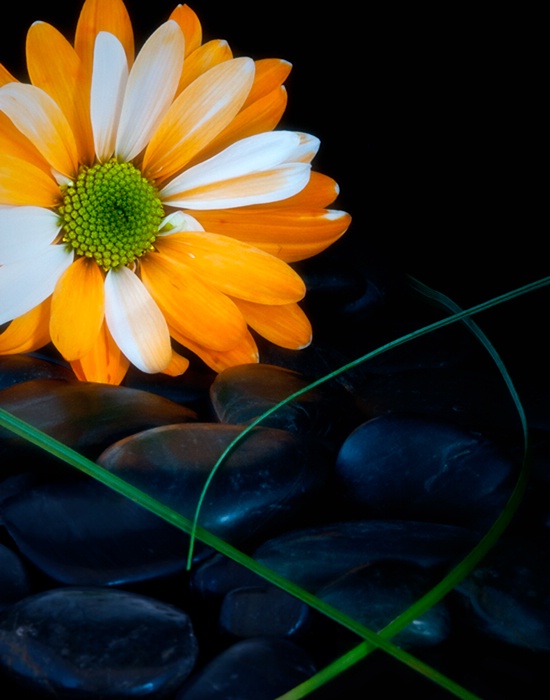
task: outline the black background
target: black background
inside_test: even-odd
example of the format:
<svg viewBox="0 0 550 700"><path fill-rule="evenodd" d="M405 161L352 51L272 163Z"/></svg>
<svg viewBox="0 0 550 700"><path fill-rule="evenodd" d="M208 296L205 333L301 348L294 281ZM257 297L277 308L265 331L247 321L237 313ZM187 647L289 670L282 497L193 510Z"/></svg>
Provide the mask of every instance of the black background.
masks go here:
<svg viewBox="0 0 550 700"><path fill-rule="evenodd" d="M260 2L196 0L191 5L202 21L205 38L226 38L236 55L286 58L295 66L287 83L290 102L281 127L307 131L321 137L322 146L314 167L334 177L342 187L339 205L354 216L352 228L335 248L335 252L402 270L453 296L459 304L470 305L548 274L547 218L542 206L546 165L543 132L542 42L538 32L541 18L467 9L459 5L421 10L411 4L359 3L343 0L325 5L299 0ZM50 1L37 10L22 4L0 28L0 60L19 78L25 81L24 44L27 27L36 19L50 21L72 39L81 3ZM130 0L126 3L133 21L138 46L168 16L175 4L170 1L142 2ZM533 302L523 303L510 323L519 325L516 335L526 336L533 327L545 328L547 299L535 294Z"/></svg>

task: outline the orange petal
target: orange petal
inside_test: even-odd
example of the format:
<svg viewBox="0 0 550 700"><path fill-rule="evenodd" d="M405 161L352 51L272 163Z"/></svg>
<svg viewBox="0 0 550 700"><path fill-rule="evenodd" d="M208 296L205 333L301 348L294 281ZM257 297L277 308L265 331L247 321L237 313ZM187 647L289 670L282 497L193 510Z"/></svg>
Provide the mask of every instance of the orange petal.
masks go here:
<svg viewBox="0 0 550 700"><path fill-rule="evenodd" d="M189 167L214 155L238 140L267 131L271 131L276 127L284 113L287 102L287 93L284 87L280 87L260 98L246 109L240 111L228 125L211 143L189 162Z"/></svg>
<svg viewBox="0 0 550 700"><path fill-rule="evenodd" d="M176 329L183 335L204 346L217 350L229 350L237 345L246 331L246 325L239 311L233 302L214 288L206 284L191 271L189 267L166 255L151 253L141 259L141 279L164 315L171 329Z"/></svg>
<svg viewBox="0 0 550 700"><path fill-rule="evenodd" d="M256 71L254 83L248 96L243 106L244 109L282 85L292 69L292 65L287 61L280 59L262 59L255 62Z"/></svg>
<svg viewBox="0 0 550 700"><path fill-rule="evenodd" d="M0 154L2 154L2 159L6 155L13 156L27 161L35 165L49 175L51 175L51 168L45 159L39 152L29 139L20 132L9 118L4 113L0 113Z"/></svg>
<svg viewBox="0 0 550 700"><path fill-rule="evenodd" d="M71 362L72 369L79 380L119 385L126 374L130 363L122 353L112 338L104 322L90 352L78 360Z"/></svg>
<svg viewBox="0 0 550 700"><path fill-rule="evenodd" d="M236 115L248 93L253 80L253 61L245 58L225 62L211 69L192 83L174 102L163 119L147 147L143 162L143 169L148 177L165 179L183 168L193 156L212 140Z"/></svg>
<svg viewBox="0 0 550 700"><path fill-rule="evenodd" d="M52 26L44 22L36 22L31 26L27 35L27 65L31 82L45 91L55 100L67 118L76 137L81 162L91 162L93 155L93 147L89 117L89 96L82 88L81 61L74 49L61 33Z"/></svg>
<svg viewBox="0 0 550 700"><path fill-rule="evenodd" d="M272 203L269 208L301 208L308 209L319 208L323 209L332 204L339 194L339 188L335 180L326 175L318 172L312 171L310 175L310 179L306 187L295 195L284 200Z"/></svg>
<svg viewBox="0 0 550 700"><path fill-rule="evenodd" d="M51 339L66 360L73 361L79 359L91 352L103 323L104 311L104 278L95 261L85 258L77 258L59 279L53 293L50 326Z"/></svg>
<svg viewBox="0 0 550 700"><path fill-rule="evenodd" d="M193 211L193 216L205 229L246 242L287 262L291 262L310 257L325 249L341 236L350 224L351 218L347 213L335 210L295 209L274 208L268 207L255 207L227 210Z"/></svg>
<svg viewBox="0 0 550 700"><path fill-rule="evenodd" d="M170 364L164 369L162 373L172 377L179 376L184 373L187 369L189 365L189 360L172 350L172 358Z"/></svg>
<svg viewBox="0 0 550 700"><path fill-rule="evenodd" d="M229 60L233 58L233 54L227 42L220 40L213 40L200 47L185 59L181 76L177 91L178 95L195 80L211 68L221 63Z"/></svg>
<svg viewBox="0 0 550 700"><path fill-rule="evenodd" d="M128 65L132 65L134 57L134 43L132 25L124 3L120 0L86 0L81 11L76 30L74 47L77 53L83 61L90 76L93 57L95 38L100 31L106 31L115 35L123 45L128 59Z"/></svg>
<svg viewBox="0 0 550 700"><path fill-rule="evenodd" d="M305 286L301 278L284 262L256 248L229 237L201 232L185 232L170 235L157 239L158 250L166 255L181 260L199 277L206 280L214 287L225 294L263 304L281 304L292 303L304 297Z"/></svg>
<svg viewBox="0 0 550 700"><path fill-rule="evenodd" d="M184 336L178 333L176 329L171 329L171 333L175 340L190 350L199 357L211 368L218 373L230 367L243 364L256 363L259 361L259 353L255 342L251 334L247 331L238 345L230 350L225 352L214 350L200 346Z"/></svg>
<svg viewBox="0 0 550 700"><path fill-rule="evenodd" d="M311 325L306 315L297 304L291 304L279 306L267 306L235 298L235 302L248 324L261 335L271 342L282 347L292 349L303 349L311 343L312 335Z"/></svg>
<svg viewBox="0 0 550 700"><path fill-rule="evenodd" d="M70 178L74 176L78 169L78 158L76 142L68 120L54 100L47 93L33 85L18 83L10 83L0 88L0 108L12 120L15 125L36 147L55 170Z"/></svg>
<svg viewBox="0 0 550 700"><path fill-rule="evenodd" d="M175 20L179 25L184 35L185 41L185 55L186 57L197 49L201 45L202 39L202 27L197 15L188 5L178 5L173 11L169 18Z"/></svg>
<svg viewBox="0 0 550 700"><path fill-rule="evenodd" d="M43 302L26 313L11 322L8 327L0 336L0 354L15 354L35 351L50 342L49 328L50 308L51 296Z"/></svg>
<svg viewBox="0 0 550 700"><path fill-rule="evenodd" d="M59 186L52 177L34 165L22 159L6 155L2 155L0 159L0 203L14 205L34 205L49 208L58 204L61 196Z"/></svg>
<svg viewBox="0 0 550 700"><path fill-rule="evenodd" d="M16 78L0 63L0 86L4 85L11 82L17 82Z"/></svg>

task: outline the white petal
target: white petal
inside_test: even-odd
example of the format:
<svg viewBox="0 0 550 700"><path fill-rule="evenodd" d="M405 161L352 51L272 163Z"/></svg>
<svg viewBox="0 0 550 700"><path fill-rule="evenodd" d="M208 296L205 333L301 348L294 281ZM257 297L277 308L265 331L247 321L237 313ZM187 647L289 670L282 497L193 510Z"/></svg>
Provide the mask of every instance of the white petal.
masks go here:
<svg viewBox="0 0 550 700"><path fill-rule="evenodd" d="M149 38L138 55L129 75L116 142L116 153L122 160L130 160L140 153L149 141L152 135L174 98L181 74L184 52L184 38L178 24L174 20L169 20L158 28Z"/></svg>
<svg viewBox="0 0 550 700"><path fill-rule="evenodd" d="M126 56L123 46L115 36L107 32L100 32L96 39L94 51L90 110L95 149L96 155L100 161L108 160L113 154L115 147L116 135L123 103L124 94L128 78L128 68Z"/></svg>
<svg viewBox="0 0 550 700"><path fill-rule="evenodd" d="M1 206L0 211L0 265L8 264L36 256L46 249L55 239L61 228L59 216L47 209L35 206Z"/></svg>
<svg viewBox="0 0 550 700"><path fill-rule="evenodd" d="M222 209L269 203L283 200L300 192L307 184L310 178L311 166L306 163L284 163L271 169L250 174L193 190L181 192L165 202L169 205L200 210Z"/></svg>
<svg viewBox="0 0 550 700"><path fill-rule="evenodd" d="M122 267L116 270L111 270L107 273L105 281L105 315L108 327L114 340L128 360L143 372L152 373L164 370L171 361L172 354L169 331L164 316L138 277L128 267Z"/></svg>
<svg viewBox="0 0 550 700"><path fill-rule="evenodd" d="M287 157L300 147L300 138L297 133L286 131L266 132L243 139L231 145L215 156L185 171L167 184L160 193L161 197L168 197L179 192L257 172L270 169L287 161Z"/></svg>
<svg viewBox="0 0 550 700"><path fill-rule="evenodd" d="M300 140L299 146L291 153L287 159L287 162L301 162L310 163L318 152L320 145L320 140L315 136L303 133L298 133Z"/></svg>
<svg viewBox="0 0 550 700"><path fill-rule="evenodd" d="M69 177L73 177L78 168L78 159L76 143L70 126L65 116L60 108L50 95L36 86L15 82L3 85L0 89L0 109L11 119L14 124L33 144L49 163L55 171Z"/></svg>
<svg viewBox="0 0 550 700"><path fill-rule="evenodd" d="M74 257L74 251L68 251L64 245L52 245L35 257L0 267L0 298L2 302L0 306L0 324L15 319L36 306L51 295L59 278L72 262Z"/></svg>
<svg viewBox="0 0 550 700"><path fill-rule="evenodd" d="M204 231L203 226L193 217L187 213L182 211L177 211L170 214L164 218L159 227L159 231L158 235L162 236L187 231Z"/></svg>

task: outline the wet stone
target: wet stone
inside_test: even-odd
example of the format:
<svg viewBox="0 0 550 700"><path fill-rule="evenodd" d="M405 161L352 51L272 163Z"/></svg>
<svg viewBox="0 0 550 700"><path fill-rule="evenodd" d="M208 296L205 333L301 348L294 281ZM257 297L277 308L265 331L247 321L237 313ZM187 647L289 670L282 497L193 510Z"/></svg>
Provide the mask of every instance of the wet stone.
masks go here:
<svg viewBox="0 0 550 700"><path fill-rule="evenodd" d="M334 581L318 593L318 597L374 631L379 632L424 595L438 582L438 578L425 569L407 562L386 561L355 568ZM421 615L390 639L400 647L410 649L435 646L447 639L451 630L451 616L446 602L440 602Z"/></svg>
<svg viewBox="0 0 550 700"><path fill-rule="evenodd" d="M12 550L3 544L0 544L0 611L1 611L23 598L30 593L31 588L27 570L21 558Z"/></svg>
<svg viewBox="0 0 550 700"><path fill-rule="evenodd" d="M265 584L265 579L244 566L220 554L216 553L192 569L189 582L190 588L194 595L205 601L218 600L234 589Z"/></svg>
<svg viewBox="0 0 550 700"><path fill-rule="evenodd" d="M248 424L283 400L306 387L312 380L297 372L268 364L249 364L230 368L219 374L211 386L211 400L216 415L221 422L236 424ZM357 423L358 417L351 395L338 385L333 384L320 386L296 398L262 421L262 426L278 428L304 435L311 435L339 442Z"/></svg>
<svg viewBox="0 0 550 700"><path fill-rule="evenodd" d="M1 506L1 515L6 528L24 557L57 582L72 585L120 585L156 579L185 569L185 554L188 543L187 535L104 485L86 477L36 485L6 499ZM199 543L195 554L200 558L201 547Z"/></svg>
<svg viewBox="0 0 550 700"><path fill-rule="evenodd" d="M314 674L316 669L309 655L299 646L290 641L278 639L258 638L238 642L213 659L208 665L193 675L176 696L176 700L271 700L288 691Z"/></svg>
<svg viewBox="0 0 550 700"><path fill-rule="evenodd" d="M58 363L51 362L41 358L29 355L18 354L10 355L0 356L0 390L12 385L32 380L45 379L51 379L62 380L68 382L77 382L76 378L71 370L67 367Z"/></svg>
<svg viewBox="0 0 550 700"><path fill-rule="evenodd" d="M307 512L320 488L324 485L332 460L315 442L282 430L258 427L246 436L216 472L208 488L200 513L199 524L211 532L234 544L271 536ZM236 425L194 424L166 426L139 433L114 444L99 457L99 464L188 518L193 518L202 489L217 460L242 429Z"/></svg>
<svg viewBox="0 0 550 700"><path fill-rule="evenodd" d="M56 380L32 380L0 390L0 407L88 457L95 458L109 445L125 436L159 425L187 422L195 419L197 415L193 411L154 394L129 388L89 383L68 383ZM0 432L0 460L5 468L20 471L22 464L26 470L32 465L41 468L59 466L59 461L3 428Z"/></svg>
<svg viewBox="0 0 550 700"><path fill-rule="evenodd" d="M337 459L336 468L341 500L347 511L361 516L423 520L453 524L486 530L501 512L510 494L519 466L519 461L508 456L492 442L478 434L467 432L453 425L438 421L392 415L371 420L358 427L343 444Z"/></svg>
<svg viewBox="0 0 550 700"><path fill-rule="evenodd" d="M189 616L180 609L137 594L111 589L87 588L65 588L51 590L28 598L14 605L0 621L0 665L29 689L42 692L45 697L66 698L119 699L139 697L164 698L179 687L194 667L198 656L197 644Z"/></svg>
<svg viewBox="0 0 550 700"><path fill-rule="evenodd" d="M219 627L224 634L234 638L273 637L292 637L304 631L308 624L310 618L308 606L293 596L277 587L266 584L239 588L230 591L224 598L221 607L219 619Z"/></svg>
<svg viewBox="0 0 550 700"><path fill-rule="evenodd" d="M494 548L472 573L456 587L454 595L460 600L463 613L462 621L481 634L504 643L542 653L550 652L550 594L548 584L550 580L550 537L546 535L531 538L517 537L500 540Z"/></svg>
<svg viewBox="0 0 550 700"><path fill-rule="evenodd" d="M454 526L423 522L374 520L335 523L294 531L269 540L255 550L254 559L301 586L313 592L317 591L350 570L359 566L390 560L398 560L436 569L446 569L459 561L477 542L478 536L470 530Z"/></svg>

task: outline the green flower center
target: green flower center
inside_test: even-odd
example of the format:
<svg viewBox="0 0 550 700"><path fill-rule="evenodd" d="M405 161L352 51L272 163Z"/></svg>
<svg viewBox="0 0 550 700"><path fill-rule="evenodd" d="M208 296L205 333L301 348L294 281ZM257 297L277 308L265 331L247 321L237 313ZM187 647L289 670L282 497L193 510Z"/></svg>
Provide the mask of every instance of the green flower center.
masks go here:
<svg viewBox="0 0 550 700"><path fill-rule="evenodd" d="M152 249L164 212L157 190L132 164L112 160L81 169L75 182L64 189L63 202L59 209L63 224L64 234L63 241L72 246L78 255L94 258L105 270L130 263Z"/></svg>

